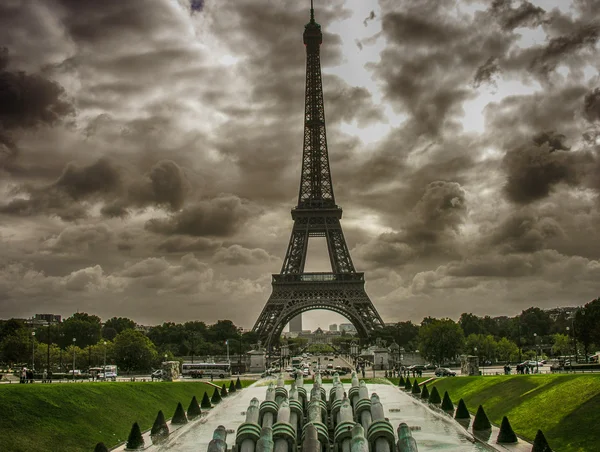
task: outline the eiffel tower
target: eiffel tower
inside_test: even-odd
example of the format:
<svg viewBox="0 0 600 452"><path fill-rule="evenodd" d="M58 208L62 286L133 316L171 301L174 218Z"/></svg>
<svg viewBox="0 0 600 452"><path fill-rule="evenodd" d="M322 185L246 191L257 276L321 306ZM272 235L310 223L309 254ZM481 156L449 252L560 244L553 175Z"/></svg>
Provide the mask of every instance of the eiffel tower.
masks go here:
<svg viewBox="0 0 600 452"><path fill-rule="evenodd" d="M302 39L307 48L304 135L301 178L297 205L291 212L294 223L286 255L280 273L272 275L272 293L253 329L267 347L277 342L285 325L293 318L308 310L321 309L333 311L346 317L355 327L360 337L365 338L377 327L383 326L383 321L365 291L364 273L356 272L346 243L340 221L343 211L335 202L328 155L320 61L320 46L322 42L321 26L315 21L313 4L311 0L310 21L305 27ZM309 237L322 237L326 239L332 271L325 273L304 273Z"/></svg>

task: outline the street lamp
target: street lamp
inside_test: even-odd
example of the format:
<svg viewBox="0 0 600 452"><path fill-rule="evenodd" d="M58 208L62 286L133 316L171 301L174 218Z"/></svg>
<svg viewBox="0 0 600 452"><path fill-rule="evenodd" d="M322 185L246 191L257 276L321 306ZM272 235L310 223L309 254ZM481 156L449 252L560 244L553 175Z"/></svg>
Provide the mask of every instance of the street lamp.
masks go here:
<svg viewBox="0 0 600 452"><path fill-rule="evenodd" d="M536 374L539 374L539 363L538 358L537 339L537 333L534 333L534 345L536 357Z"/></svg>
<svg viewBox="0 0 600 452"><path fill-rule="evenodd" d="M32 336L32 371L35 371L35 360L34 362L35 354L35 336L36 334L34 330L31 334Z"/></svg>
<svg viewBox="0 0 600 452"><path fill-rule="evenodd" d="M473 347L474 353L477 358L477 363L479 363L479 358L477 352L478 351L477 347ZM483 377L483 368L481 374Z"/></svg>
<svg viewBox="0 0 600 452"><path fill-rule="evenodd" d="M103 342L104 348L104 364L103 366L104 374L106 377L106 351L107 341L105 341Z"/></svg>
<svg viewBox="0 0 600 452"><path fill-rule="evenodd" d="M568 325L566 328L568 338L569 346L569 365L572 372L572 352L570 344L570 328Z"/></svg>
<svg viewBox="0 0 600 452"><path fill-rule="evenodd" d="M75 352L75 348L76 338L74 338L72 339L73 345L73 381L75 381L75 361L76 357Z"/></svg>

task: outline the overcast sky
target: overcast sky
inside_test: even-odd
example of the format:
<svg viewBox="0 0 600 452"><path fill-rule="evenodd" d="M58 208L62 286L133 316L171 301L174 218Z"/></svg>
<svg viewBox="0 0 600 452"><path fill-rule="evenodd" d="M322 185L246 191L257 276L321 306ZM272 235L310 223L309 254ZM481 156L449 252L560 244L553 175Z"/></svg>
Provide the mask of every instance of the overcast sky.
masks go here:
<svg viewBox="0 0 600 452"><path fill-rule="evenodd" d="M309 16L309 0L47 0L39 1L3 0L0 4L0 317L29 317L38 312L69 315L78 310L106 318L125 315L144 325L173 321L229 319L251 329L271 292L270 275L280 270L292 225L290 210L297 202L303 137L305 58L302 33ZM600 43L600 3L596 0L477 1L429 0L316 0L316 18L325 31L321 51L329 150L336 202L344 209L343 228L357 269L366 273L367 291L385 321L420 321L426 316L458 318L463 311L483 315L514 315L531 306L550 307L583 304L600 295ZM324 242L312 238L306 271L329 271ZM315 311L305 317L309 327L342 321L337 315Z"/></svg>

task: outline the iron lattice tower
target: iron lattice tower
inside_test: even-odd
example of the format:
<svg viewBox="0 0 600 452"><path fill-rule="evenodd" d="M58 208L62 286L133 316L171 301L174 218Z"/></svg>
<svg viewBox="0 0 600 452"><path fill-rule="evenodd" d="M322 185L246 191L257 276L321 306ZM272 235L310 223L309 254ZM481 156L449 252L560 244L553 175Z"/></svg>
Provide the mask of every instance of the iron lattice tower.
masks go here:
<svg viewBox="0 0 600 452"><path fill-rule="evenodd" d="M368 337L370 332L384 324L365 290L364 273L356 272L341 227L342 210L335 202L328 154L320 59L320 46L322 42L321 26L314 20L314 8L311 0L310 21L304 28L303 39L306 49L306 77L304 135L301 178L297 205L291 212L294 223L286 255L280 273L272 276L272 293L253 329L267 346L277 341L284 327L292 318L308 310L323 309L334 311L348 318L356 328L360 337ZM326 238L332 273L304 273L309 237L322 237Z"/></svg>

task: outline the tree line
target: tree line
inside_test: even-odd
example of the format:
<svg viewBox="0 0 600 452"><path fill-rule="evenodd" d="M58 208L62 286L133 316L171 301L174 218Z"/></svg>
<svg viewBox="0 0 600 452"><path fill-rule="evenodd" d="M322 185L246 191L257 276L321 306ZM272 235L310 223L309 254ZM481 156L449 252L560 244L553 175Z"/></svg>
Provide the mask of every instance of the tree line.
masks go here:
<svg viewBox="0 0 600 452"><path fill-rule="evenodd" d="M230 320L220 320L210 326L200 320L181 323L168 322L145 329L140 328L133 320L122 317L114 317L103 323L98 316L85 313L76 313L59 324L32 328L19 319L0 320L0 361L6 366L31 364L33 358L37 369L45 368L49 364L52 371L65 371L74 368L84 369L105 364L116 364L124 371L146 371L159 366L162 360L185 356L205 356L225 355L228 342L231 355L248 352L258 343L256 333L244 332ZM388 345L395 342L407 352L419 350L425 358L437 364L453 360L461 353L476 354L483 363L488 360L505 362L531 358L537 353L555 356L573 355L577 349L584 359L600 345L600 298L578 308L558 310L552 313L533 306L514 317L481 317L464 312L456 323L453 319L425 317L419 325L408 321L385 326L374 333L370 340L383 339ZM359 340L349 334L343 333L333 338L332 345L345 352L349 352L351 342ZM304 337L287 340L291 354L299 353L308 343Z"/></svg>

